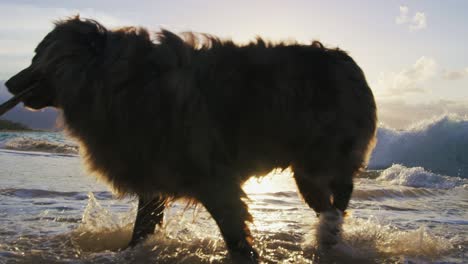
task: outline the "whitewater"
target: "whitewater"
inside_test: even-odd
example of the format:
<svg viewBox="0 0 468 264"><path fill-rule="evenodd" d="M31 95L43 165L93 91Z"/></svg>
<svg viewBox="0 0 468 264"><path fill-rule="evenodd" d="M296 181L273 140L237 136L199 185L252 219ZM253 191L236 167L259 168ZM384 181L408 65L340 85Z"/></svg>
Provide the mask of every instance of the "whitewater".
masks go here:
<svg viewBox="0 0 468 264"><path fill-rule="evenodd" d="M250 226L263 263L468 263L468 118L452 115L448 115L424 121L404 130L380 126L377 135L378 141L367 170L355 179L355 188L343 229L343 240L332 255L324 256L318 251L314 237L317 220L314 212L307 207L297 192L290 169L276 170L258 180L253 178L243 186L248 195L247 202L255 221ZM174 202L166 212L164 227L135 248L123 249L129 240L136 212L136 200L132 198L116 199L107 187L85 172L78 154L78 145L60 133L40 132L0 132L0 263L230 263L224 243L215 223L202 206L188 206L183 202Z"/></svg>

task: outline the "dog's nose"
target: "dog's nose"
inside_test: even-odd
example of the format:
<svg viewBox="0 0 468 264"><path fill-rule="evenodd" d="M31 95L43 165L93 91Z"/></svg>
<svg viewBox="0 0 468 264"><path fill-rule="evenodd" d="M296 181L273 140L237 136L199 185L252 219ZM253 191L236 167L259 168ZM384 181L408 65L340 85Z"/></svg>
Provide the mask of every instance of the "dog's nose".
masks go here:
<svg viewBox="0 0 468 264"><path fill-rule="evenodd" d="M21 72L8 79L5 83L5 85L10 93L15 94L21 91L21 87L20 82L22 72Z"/></svg>
<svg viewBox="0 0 468 264"><path fill-rule="evenodd" d="M29 87L34 81L32 70L28 67L15 75L5 82L5 86L7 87L9 92L13 94L16 94Z"/></svg>
<svg viewBox="0 0 468 264"><path fill-rule="evenodd" d="M20 90L17 85L14 84L16 83L15 81L12 76L12 78L11 78L5 82L5 85L9 93L10 92L12 94L17 94Z"/></svg>
<svg viewBox="0 0 468 264"><path fill-rule="evenodd" d="M12 86L12 82L11 79L13 78L11 78L4 83L4 84L9 91L10 91L10 87Z"/></svg>

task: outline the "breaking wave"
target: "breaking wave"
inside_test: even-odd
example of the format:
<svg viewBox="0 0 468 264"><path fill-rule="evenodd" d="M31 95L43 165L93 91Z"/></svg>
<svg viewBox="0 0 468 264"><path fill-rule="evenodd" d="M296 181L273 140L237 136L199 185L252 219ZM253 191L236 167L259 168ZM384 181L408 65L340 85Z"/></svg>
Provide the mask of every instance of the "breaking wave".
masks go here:
<svg viewBox="0 0 468 264"><path fill-rule="evenodd" d="M34 151L54 153L65 154L78 154L78 146L71 144L41 139L37 139L25 137L19 137L8 140L4 143L3 148L11 150L30 151Z"/></svg>
<svg viewBox="0 0 468 264"><path fill-rule="evenodd" d="M380 127L377 134L378 141L371 158L369 165L369 169L383 169L391 167L394 164L400 164L409 167L421 167L439 174L459 177L468 178L468 117L462 117L455 115L448 115L424 121L406 130L396 130L385 127Z"/></svg>

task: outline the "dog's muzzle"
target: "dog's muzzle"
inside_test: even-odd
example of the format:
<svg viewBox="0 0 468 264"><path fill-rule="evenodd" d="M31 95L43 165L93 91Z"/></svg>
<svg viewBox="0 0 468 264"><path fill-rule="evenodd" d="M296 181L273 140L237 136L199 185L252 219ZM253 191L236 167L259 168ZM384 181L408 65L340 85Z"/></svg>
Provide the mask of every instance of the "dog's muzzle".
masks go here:
<svg viewBox="0 0 468 264"><path fill-rule="evenodd" d="M13 97L1 105L0 106L0 116L10 110L23 100L26 97L31 94L31 92L39 87L40 79L37 78L36 74L28 67L8 80L5 85L10 93L14 94L14 97Z"/></svg>

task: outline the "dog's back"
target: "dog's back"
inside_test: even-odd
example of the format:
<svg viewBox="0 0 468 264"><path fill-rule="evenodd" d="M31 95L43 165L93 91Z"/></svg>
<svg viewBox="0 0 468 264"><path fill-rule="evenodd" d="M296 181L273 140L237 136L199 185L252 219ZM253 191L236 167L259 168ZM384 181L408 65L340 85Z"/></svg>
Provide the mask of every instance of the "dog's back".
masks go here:
<svg viewBox="0 0 468 264"><path fill-rule="evenodd" d="M225 156L242 177L265 174L273 168L305 163L323 167L350 166L356 172L365 165L366 156L375 132L376 114L372 94L360 69L345 52L335 49L327 49L320 45L265 45L262 41L241 48L229 45L219 45L209 50L199 51L200 60L204 62L201 66L195 65L196 86L206 101L210 120L219 135Z"/></svg>

